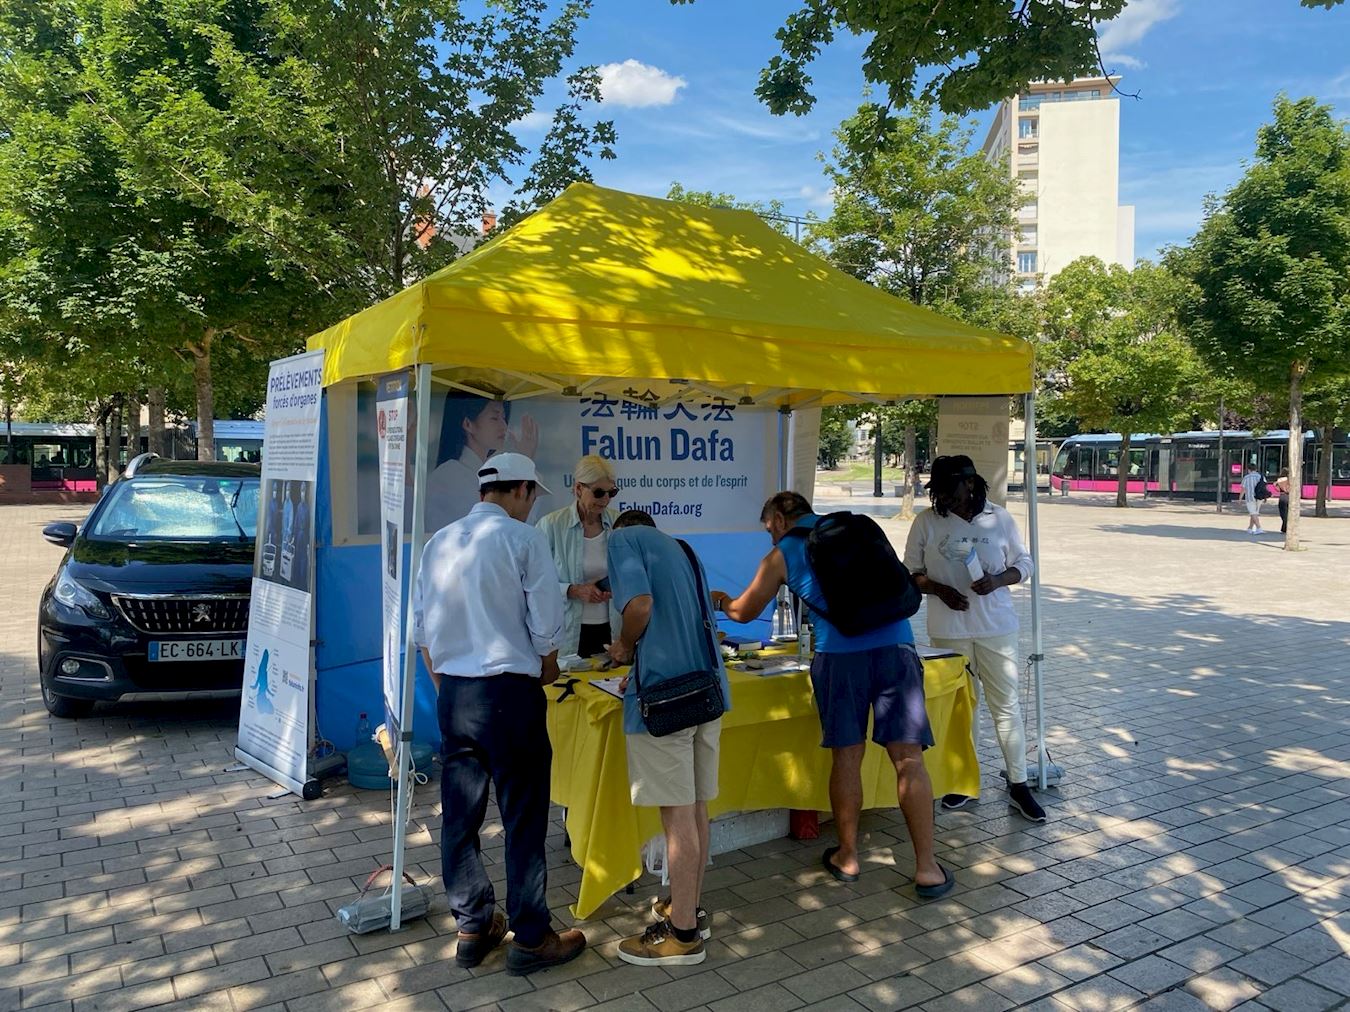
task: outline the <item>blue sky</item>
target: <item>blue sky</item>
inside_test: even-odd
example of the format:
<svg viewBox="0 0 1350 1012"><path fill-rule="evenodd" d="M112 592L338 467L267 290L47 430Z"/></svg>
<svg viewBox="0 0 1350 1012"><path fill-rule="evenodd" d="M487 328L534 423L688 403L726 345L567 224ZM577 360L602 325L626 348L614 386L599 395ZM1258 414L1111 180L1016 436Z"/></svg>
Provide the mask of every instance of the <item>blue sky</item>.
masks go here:
<svg viewBox="0 0 1350 1012"><path fill-rule="evenodd" d="M619 159L594 166L598 184L661 196L676 179L688 188L729 192L744 200L782 200L790 213L827 212L828 196L818 154L830 151L833 130L862 100L861 39L842 37L815 64L817 105L808 117L773 117L752 95L760 68L777 50L773 34L796 4L782 0L702 0L675 7L666 0L595 0L592 15L579 32L577 62L606 66L606 99L600 113L617 121ZM1139 99L1121 98L1121 202L1136 205L1136 255L1150 258L1160 246L1188 239L1200 221L1203 195L1224 190L1238 178L1277 92L1316 96L1350 118L1350 3L1329 11L1304 9L1296 0L1134 0L1103 36L1108 68L1122 73L1121 90L1139 93ZM975 146L981 142L991 113L973 115ZM532 127L525 123L521 139L529 141Z"/></svg>

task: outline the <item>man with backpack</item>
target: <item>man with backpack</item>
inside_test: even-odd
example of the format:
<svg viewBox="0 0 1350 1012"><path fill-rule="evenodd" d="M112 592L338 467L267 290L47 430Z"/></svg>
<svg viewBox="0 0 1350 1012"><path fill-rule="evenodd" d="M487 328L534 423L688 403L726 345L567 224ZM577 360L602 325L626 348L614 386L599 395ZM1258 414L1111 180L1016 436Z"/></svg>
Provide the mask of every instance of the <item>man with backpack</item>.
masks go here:
<svg viewBox="0 0 1350 1012"><path fill-rule="evenodd" d="M863 515L842 513L818 516L803 495L781 491L765 503L760 519L776 545L763 559L751 585L736 598L720 590L712 593L713 604L735 622L755 620L784 585L804 600L814 625L816 650L810 674L822 726L822 747L832 749L829 795L839 843L822 854L823 869L840 882L856 882L861 871L857 846L858 824L863 799L861 773L869 714L873 724L873 740L884 747L896 770L898 800L914 847L916 895L927 900L948 894L955 885L954 875L935 861L933 850L933 793L921 752L935 743L927 717L921 662L915 650L908 618L918 607L919 593L877 524Z"/></svg>

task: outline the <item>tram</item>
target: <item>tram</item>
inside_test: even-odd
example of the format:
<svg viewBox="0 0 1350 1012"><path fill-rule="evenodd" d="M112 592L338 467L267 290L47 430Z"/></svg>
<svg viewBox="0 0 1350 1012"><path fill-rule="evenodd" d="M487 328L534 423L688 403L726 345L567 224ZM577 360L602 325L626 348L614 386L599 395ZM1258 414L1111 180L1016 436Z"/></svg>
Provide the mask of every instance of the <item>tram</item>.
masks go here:
<svg viewBox="0 0 1350 1012"><path fill-rule="evenodd" d="M95 425L78 423L16 422L6 425L0 421L0 464L30 465L31 488L35 491L93 492L98 488L95 465ZM263 440L263 423L259 421L215 420L215 455L217 460L259 463L261 459ZM178 459L191 459L196 457L196 423L185 429L171 426L166 431L172 456ZM130 456L124 436L118 459L119 467L126 464ZM136 453L146 451L148 439L143 428Z"/></svg>
<svg viewBox="0 0 1350 1012"><path fill-rule="evenodd" d="M1214 499L1222 481L1227 498L1239 494L1246 463L1255 462L1269 483L1288 465L1288 430L1271 430L1258 435L1248 431L1224 431L1222 457L1218 431L1132 435L1128 460L1122 461L1120 434L1089 434L1066 437L1055 456L1049 482L1053 491L1116 492L1121 466L1128 468L1126 489L1129 493L1183 498ZM1331 500L1350 500L1350 446L1342 432L1331 446ZM1317 480L1323 449L1312 430L1304 434L1302 499L1316 499Z"/></svg>
<svg viewBox="0 0 1350 1012"><path fill-rule="evenodd" d="M30 465L31 488L36 491L95 491L97 487L94 457L94 426L89 424L75 424L20 422L0 423L0 464Z"/></svg>

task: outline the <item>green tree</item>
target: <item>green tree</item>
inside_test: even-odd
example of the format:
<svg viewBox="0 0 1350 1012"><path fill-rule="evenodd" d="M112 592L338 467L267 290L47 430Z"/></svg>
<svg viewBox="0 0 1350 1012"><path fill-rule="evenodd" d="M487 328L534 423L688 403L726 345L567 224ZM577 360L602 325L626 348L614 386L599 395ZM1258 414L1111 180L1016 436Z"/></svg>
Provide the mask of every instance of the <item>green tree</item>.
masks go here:
<svg viewBox="0 0 1350 1012"><path fill-rule="evenodd" d="M826 407L821 411L820 431L818 449L818 465L829 470L837 469L840 459L851 450L853 442L853 434L846 414L836 407Z"/></svg>
<svg viewBox="0 0 1350 1012"><path fill-rule="evenodd" d="M970 132L954 116L935 117L930 107L922 106L909 115L885 119L875 106L864 105L838 128L832 154L825 167L836 199L830 216L809 226L810 244L843 271L912 302L981 325L1031 333L1035 315L1026 312L1005 282L1015 210L1022 198L1016 182L982 156L969 154ZM904 514L911 513L916 464L916 430L931 428L937 403L930 400L863 407L858 416L884 435L888 424L897 426L906 466ZM880 452L874 476L874 494L881 495Z"/></svg>
<svg viewBox="0 0 1350 1012"><path fill-rule="evenodd" d="M1345 374L1350 357L1350 132L1329 108L1308 97L1293 101L1282 95L1275 101L1273 121L1258 129L1255 159L1241 180L1219 201L1211 201L1203 226L1186 248L1174 250L1168 260L1190 283L1181 302L1181 317L1199 350L1219 371L1289 390L1290 482L1297 489L1302 484L1303 392L1307 385ZM1289 519L1285 550L1299 549L1299 507L1295 498Z"/></svg>
<svg viewBox="0 0 1350 1012"><path fill-rule="evenodd" d="M1117 507L1128 506L1127 481L1132 471L1131 438L1134 431L1173 431L1187 419L1197 400L1205 401L1208 377L1197 355L1175 326L1174 312L1182 282L1162 267L1141 260L1131 272L1116 264L1109 267L1093 256L1073 261L1048 284L1045 294L1045 339L1041 347L1047 385L1064 413L1079 419L1085 427L1121 432L1122 444L1117 463Z"/></svg>
<svg viewBox="0 0 1350 1012"><path fill-rule="evenodd" d="M589 0L568 0L552 15L550 0L497 0L475 18L456 0L274 0L222 2L227 14L248 18L249 32L240 32L228 16L202 26L196 0L155 0L162 13L158 26L171 48L199 48L209 73L185 74L144 69L122 82L120 117L139 144L140 163L167 187L256 237L278 269L305 272L333 296L330 319L397 291L454 260L478 240L491 189L510 188L498 222L506 226L589 174L590 158L614 158L612 122L585 122L583 108L600 98L598 72L586 65L563 75ZM127 24L121 34L129 55L144 49L139 23L148 4L118 5ZM550 125L533 151L517 135L521 121L546 112ZM550 111L538 109L544 90L560 77L565 98Z"/></svg>
<svg viewBox="0 0 1350 1012"><path fill-rule="evenodd" d="M962 114L989 107L1037 80L1063 80L1104 73L1097 37L1098 27L1120 15L1128 0L962 0L958 4L931 0L888 0L885 4L863 0L803 0L775 35L782 48L761 72L756 94L775 114L808 112L815 102L809 68L823 48L833 43L840 32L869 37L861 63L866 80L884 89L890 107L905 108L916 98L937 104L944 112ZM1300 0L1304 7L1333 7L1343 0ZM677 4L694 0L670 0Z"/></svg>

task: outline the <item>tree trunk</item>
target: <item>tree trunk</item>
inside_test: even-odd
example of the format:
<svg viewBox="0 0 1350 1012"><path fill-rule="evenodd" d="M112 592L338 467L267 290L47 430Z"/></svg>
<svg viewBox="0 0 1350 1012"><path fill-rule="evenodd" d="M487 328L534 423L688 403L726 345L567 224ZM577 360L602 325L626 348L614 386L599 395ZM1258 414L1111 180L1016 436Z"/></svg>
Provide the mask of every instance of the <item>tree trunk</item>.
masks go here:
<svg viewBox="0 0 1350 1012"><path fill-rule="evenodd" d="M132 458L148 450L148 446L143 450L141 440L141 420L143 400L136 394L130 394L126 396L123 414L128 442L128 459Z"/></svg>
<svg viewBox="0 0 1350 1012"><path fill-rule="evenodd" d="M95 480L100 490L107 484L109 469L108 435L107 427L112 405L110 401L98 407L95 417Z"/></svg>
<svg viewBox="0 0 1350 1012"><path fill-rule="evenodd" d="M203 461L215 460L214 431L214 396L211 363L211 355L214 331L207 329L199 342L189 348L193 358L193 370L196 395L198 433L197 440L197 459Z"/></svg>
<svg viewBox="0 0 1350 1012"><path fill-rule="evenodd" d="M163 387L151 387L147 392L148 422L148 451L163 457L170 457L165 428L165 411L166 395Z"/></svg>
<svg viewBox="0 0 1350 1012"><path fill-rule="evenodd" d="M879 498L883 496L882 475L884 458L882 430L882 421L880 415L878 415L874 431L874 496Z"/></svg>
<svg viewBox="0 0 1350 1012"><path fill-rule="evenodd" d="M914 481L916 470L916 432L914 426L908 425L904 427L904 472L903 501L902 510L900 515L902 519L912 519L914 515Z"/></svg>
<svg viewBox="0 0 1350 1012"><path fill-rule="evenodd" d="M1287 552L1300 550L1299 533L1301 513L1301 493L1303 482L1303 436L1301 412L1302 391L1301 382L1306 371L1306 365L1300 361L1291 364L1290 377L1290 410L1288 451L1290 496L1286 537L1284 547Z"/></svg>
<svg viewBox="0 0 1350 1012"><path fill-rule="evenodd" d="M123 422L122 395L114 395L108 419L108 438L109 442L108 465L106 480L110 483L118 477L121 471L122 426Z"/></svg>
<svg viewBox="0 0 1350 1012"><path fill-rule="evenodd" d="M1117 495L1116 506L1120 508L1128 508L1128 484L1131 440L1132 434L1127 427L1123 427L1121 443L1121 449L1117 467L1118 475Z"/></svg>
<svg viewBox="0 0 1350 1012"><path fill-rule="evenodd" d="M1320 440L1321 452L1317 475L1318 486L1315 509L1315 516L1321 518L1328 517L1327 502L1330 492L1332 468L1332 443L1334 431L1332 426L1324 425L1320 431Z"/></svg>

